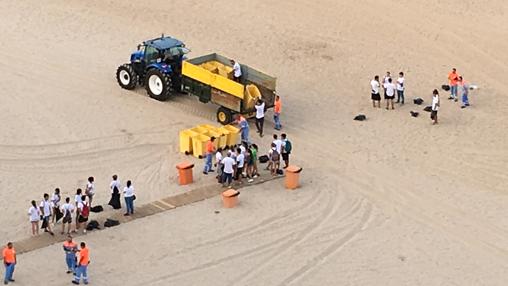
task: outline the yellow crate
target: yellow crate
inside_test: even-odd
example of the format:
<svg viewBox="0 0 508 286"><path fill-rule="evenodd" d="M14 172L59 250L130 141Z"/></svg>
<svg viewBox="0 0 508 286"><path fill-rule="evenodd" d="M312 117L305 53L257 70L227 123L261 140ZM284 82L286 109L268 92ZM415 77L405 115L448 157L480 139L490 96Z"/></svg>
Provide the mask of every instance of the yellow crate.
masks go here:
<svg viewBox="0 0 508 286"><path fill-rule="evenodd" d="M205 129L208 131L209 130L214 130L217 128L213 126L208 124L201 124L195 127Z"/></svg>
<svg viewBox="0 0 508 286"><path fill-rule="evenodd" d="M180 130L179 136L180 148L180 152L183 153L188 154L192 153L193 148L192 143L192 137L199 135L200 134L196 132L189 129L181 131Z"/></svg>
<svg viewBox="0 0 508 286"><path fill-rule="evenodd" d="M225 147L225 144L221 146L221 141L223 142L227 140L224 140L225 137L221 132L214 128L215 129L209 129L207 135L211 137L213 137L212 136L216 138L214 142L214 145L216 149Z"/></svg>
<svg viewBox="0 0 508 286"><path fill-rule="evenodd" d="M230 147L235 145L238 144L238 140L240 129L234 126L230 125L228 125L221 127L223 128L229 132L229 135L227 141L227 145L230 146Z"/></svg>
<svg viewBox="0 0 508 286"><path fill-rule="evenodd" d="M223 127L219 127L221 128L217 128L217 131L222 134L221 135L219 142L219 147L224 149L227 145L228 147L228 139L230 135L230 131Z"/></svg>
<svg viewBox="0 0 508 286"><path fill-rule="evenodd" d="M208 130L207 128L199 127L201 126L197 126L195 127L190 129L190 130L199 134L204 134L205 136Z"/></svg>
<svg viewBox="0 0 508 286"><path fill-rule="evenodd" d="M206 150L206 144L210 139L210 137L202 134L200 134L193 137L192 138L193 152L193 156L197 157L198 158L203 158L205 154Z"/></svg>

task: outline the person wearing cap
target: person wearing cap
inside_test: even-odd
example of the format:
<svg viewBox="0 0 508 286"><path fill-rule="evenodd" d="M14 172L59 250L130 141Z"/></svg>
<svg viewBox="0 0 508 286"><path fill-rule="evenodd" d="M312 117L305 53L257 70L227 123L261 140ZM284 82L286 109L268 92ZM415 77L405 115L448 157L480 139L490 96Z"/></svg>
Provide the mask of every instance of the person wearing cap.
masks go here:
<svg viewBox="0 0 508 286"><path fill-rule="evenodd" d="M84 241L80 243L80 248L78 252L78 260L75 271L74 280L72 280L73 285L74 284L79 285L82 276L84 284L88 284L87 268L90 262L89 255L89 250Z"/></svg>
<svg viewBox="0 0 508 286"><path fill-rule="evenodd" d="M16 256L16 252L13 246L12 242L8 242L6 247L3 250L2 255L5 268L4 284L6 285L10 282L16 282L13 278L13 274L15 269L15 267L17 260Z"/></svg>
<svg viewBox="0 0 508 286"><path fill-rule="evenodd" d="M277 130L281 130L281 126L280 117L282 104L279 95L276 95L275 101L274 104L274 117L275 129Z"/></svg>
<svg viewBox="0 0 508 286"><path fill-rule="evenodd" d="M235 60L230 60L230 62L233 66L233 69L234 81L240 83L242 74L241 67L239 63Z"/></svg>
<svg viewBox="0 0 508 286"><path fill-rule="evenodd" d="M66 273L68 274L73 273L75 272L76 264L76 252L78 251L77 244L73 241L72 236L68 235L67 239L63 244L63 249L65 253L65 260L68 268Z"/></svg>
<svg viewBox="0 0 508 286"><path fill-rule="evenodd" d="M203 174L207 175L209 171L210 172L213 172L212 165L213 153L214 155L215 149L214 142L216 138L213 135L208 142L207 141L206 145L205 164L203 172Z"/></svg>

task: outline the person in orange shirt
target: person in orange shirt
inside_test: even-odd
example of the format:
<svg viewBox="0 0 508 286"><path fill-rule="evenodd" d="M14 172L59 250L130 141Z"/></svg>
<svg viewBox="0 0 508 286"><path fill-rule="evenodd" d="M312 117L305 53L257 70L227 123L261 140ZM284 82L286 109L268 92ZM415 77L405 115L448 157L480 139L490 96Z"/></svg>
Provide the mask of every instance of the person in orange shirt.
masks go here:
<svg viewBox="0 0 508 286"><path fill-rule="evenodd" d="M74 284L79 285L81 277L83 277L83 280L84 284L88 284L87 268L90 262L89 255L89 250L86 246L85 242L81 242L80 244L80 248L78 258L79 256L78 261L76 266L74 280L71 282Z"/></svg>
<svg viewBox="0 0 508 286"><path fill-rule="evenodd" d="M451 94L449 98L447 99L452 99L457 102L458 101L457 92L458 86L458 82L459 76L456 71L456 68L453 68L451 72L448 74L448 78L450 87L450 92Z"/></svg>
<svg viewBox="0 0 508 286"><path fill-rule="evenodd" d="M16 256L16 252L13 246L12 242L8 242L6 247L4 248L2 253L3 255L3 259L5 268L5 272L4 283L6 285L10 282L14 282L13 275L15 267L17 261Z"/></svg>
<svg viewBox="0 0 508 286"><path fill-rule="evenodd" d="M281 126L280 119L281 108L282 104L281 103L280 96L277 95L275 100L274 107L274 115L275 129L277 130L281 130Z"/></svg>
<svg viewBox="0 0 508 286"><path fill-rule="evenodd" d="M212 169L212 159L215 152L215 147L214 145L215 137L212 136L208 142L206 143L206 147L205 164L203 174L207 175L209 173L207 172L211 172L215 171Z"/></svg>
<svg viewBox="0 0 508 286"><path fill-rule="evenodd" d="M63 244L63 249L66 255L65 254L66 259L66 263L68 267L67 274L72 273L75 271L76 265L76 260L77 244L73 242L72 236L69 235L67 239Z"/></svg>

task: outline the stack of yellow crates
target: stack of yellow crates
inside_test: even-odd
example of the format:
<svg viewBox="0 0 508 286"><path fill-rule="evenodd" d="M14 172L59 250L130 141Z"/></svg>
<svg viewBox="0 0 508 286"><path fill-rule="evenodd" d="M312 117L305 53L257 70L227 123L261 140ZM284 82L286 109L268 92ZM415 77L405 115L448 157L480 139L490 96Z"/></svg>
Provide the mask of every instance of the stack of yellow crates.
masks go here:
<svg viewBox="0 0 508 286"><path fill-rule="evenodd" d="M215 148L224 148L227 146L235 146L238 142L239 128L231 125L221 126L223 127L217 127L207 124L202 124L192 128L180 131L180 152L187 155L192 153L196 158L203 158L206 152L206 144L212 136L216 138L214 142Z"/></svg>

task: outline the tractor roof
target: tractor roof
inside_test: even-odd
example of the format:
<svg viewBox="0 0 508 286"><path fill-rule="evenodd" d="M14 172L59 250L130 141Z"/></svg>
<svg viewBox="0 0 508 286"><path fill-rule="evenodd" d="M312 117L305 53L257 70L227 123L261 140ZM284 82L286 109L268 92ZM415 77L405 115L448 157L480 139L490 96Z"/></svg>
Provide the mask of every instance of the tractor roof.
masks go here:
<svg viewBox="0 0 508 286"><path fill-rule="evenodd" d="M182 47L184 46L183 42L180 41L174 38L168 37L162 37L154 39L143 42L144 45L152 46L157 49L160 50L166 50L175 47Z"/></svg>

